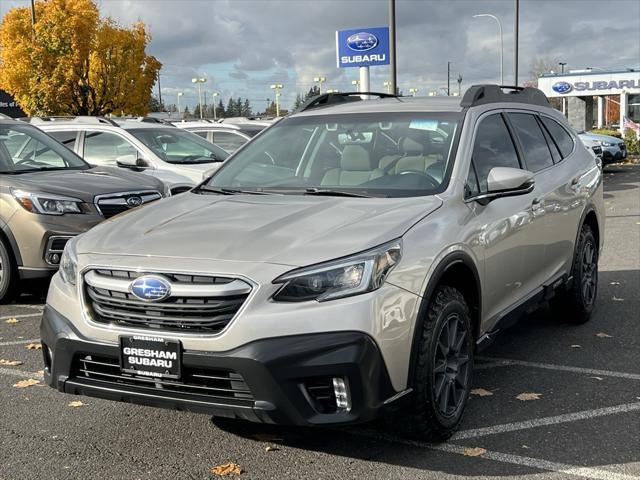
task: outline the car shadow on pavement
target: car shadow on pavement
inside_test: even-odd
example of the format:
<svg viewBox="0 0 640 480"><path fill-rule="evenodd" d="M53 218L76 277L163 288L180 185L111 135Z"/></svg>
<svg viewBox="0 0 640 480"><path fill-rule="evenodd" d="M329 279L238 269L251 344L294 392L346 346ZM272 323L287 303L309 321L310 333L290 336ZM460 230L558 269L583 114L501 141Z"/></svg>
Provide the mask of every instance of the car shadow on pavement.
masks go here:
<svg viewBox="0 0 640 480"><path fill-rule="evenodd" d="M525 316L517 323L499 336L493 345L479 354L483 357L497 357L558 364L594 369L627 371L637 373L634 349L623 345L627 357L614 364L608 361L606 342L622 341L622 333L628 331L638 319L632 313L639 311L640 271L636 270L600 272L598 303L591 321L583 325L573 325L565 319L556 317L546 305ZM382 420L354 426L335 428L317 427L313 428L276 426L222 418L212 418L212 424L229 434L281 448L295 448L367 461L372 461L462 476L513 476L538 473L540 469L513 463L478 459L474 457L440 451L426 443L414 441L403 437L390 422ZM563 424L564 436L554 438L553 453L540 451L527 455L537 459L594 468L605 465L624 465L640 462L640 454L633 448L629 448L629 438L619 438L620 445L612 444L603 449L598 437L585 438L576 453L574 444L563 445L563 439L568 442L572 435L581 436L585 429L602 428L597 419ZM493 451L509 453L517 434L513 437L496 435L452 441L453 445L474 447L485 445L485 438L499 444ZM561 392L554 392L553 415L577 412L587 408L578 401L569 403L561 399ZM549 428L533 428L522 431L523 436L528 435L527 444L533 437L542 445L549 444ZM565 372L553 389L566 390L577 389L579 376ZM627 398L610 385L611 390L605 394L608 404L595 405L599 408L625 403ZM579 342L584 345L585 354L591 341L594 346L593 354L575 358L571 344ZM610 425L630 426L626 417L613 415L603 419ZM522 404L523 420L536 420L536 414ZM506 419L494 414L494 419L483 419L487 424L496 425L505 423ZM599 338L597 332L609 332L613 338ZM508 374L505 370L495 369L493 375L502 376ZM462 429L470 428L463 419ZM506 404L501 409L514 408ZM481 407L473 409L476 415Z"/></svg>

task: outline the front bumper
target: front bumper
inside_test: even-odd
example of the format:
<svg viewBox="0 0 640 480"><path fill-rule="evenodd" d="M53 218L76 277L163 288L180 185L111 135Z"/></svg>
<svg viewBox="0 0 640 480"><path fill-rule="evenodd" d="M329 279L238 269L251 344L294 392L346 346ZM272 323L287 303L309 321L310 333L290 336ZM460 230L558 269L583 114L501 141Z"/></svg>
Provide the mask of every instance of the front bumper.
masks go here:
<svg viewBox="0 0 640 480"><path fill-rule="evenodd" d="M619 145L609 147L609 146L602 147L603 152L602 153L603 162L606 164L612 163L623 160L627 158L627 154L626 147Z"/></svg>
<svg viewBox="0 0 640 480"><path fill-rule="evenodd" d="M41 335L45 360L45 380L48 385L62 392L159 407L191 411L258 422L291 425L317 425L355 423L366 421L376 417L385 406L385 400L395 395L378 346L368 335L358 332L319 333L262 339L225 352L182 351L182 370L229 372L236 380L242 378L251 393L233 394L225 398L191 389L167 388L148 380L137 382L134 376L119 377L120 374L95 378L80 371L78 360L88 355L116 363L119 358L119 346L110 344L96 343L82 337L69 321L48 305L44 312L41 325ZM350 410L332 412L322 408L309 386L319 385L320 379L343 378L347 383L351 404Z"/></svg>

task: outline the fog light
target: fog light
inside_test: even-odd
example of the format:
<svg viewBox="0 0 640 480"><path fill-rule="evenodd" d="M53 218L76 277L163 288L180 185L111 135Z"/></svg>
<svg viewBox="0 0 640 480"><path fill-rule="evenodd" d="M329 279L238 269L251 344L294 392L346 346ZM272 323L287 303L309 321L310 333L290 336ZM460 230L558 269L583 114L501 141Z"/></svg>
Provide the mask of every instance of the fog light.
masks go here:
<svg viewBox="0 0 640 480"><path fill-rule="evenodd" d="M54 253L49 255L49 263L54 264L59 264L60 260L60 254L58 253Z"/></svg>
<svg viewBox="0 0 640 480"><path fill-rule="evenodd" d="M351 401L347 385L344 379L339 377L334 377L332 380L336 402L337 412L349 412L351 408Z"/></svg>

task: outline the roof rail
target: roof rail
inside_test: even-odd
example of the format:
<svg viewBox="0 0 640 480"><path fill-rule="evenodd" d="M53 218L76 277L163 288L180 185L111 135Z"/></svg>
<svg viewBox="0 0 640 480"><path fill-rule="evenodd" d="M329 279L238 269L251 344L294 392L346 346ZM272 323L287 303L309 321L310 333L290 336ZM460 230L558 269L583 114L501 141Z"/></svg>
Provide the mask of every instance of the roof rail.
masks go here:
<svg viewBox="0 0 640 480"><path fill-rule="evenodd" d="M392 94L377 92L339 92L335 93L327 93L312 97L295 110L294 113L300 113L311 109L329 105L347 102L358 101L362 100L362 96L374 96L380 98L397 98L400 96Z"/></svg>
<svg viewBox="0 0 640 480"><path fill-rule="evenodd" d="M21 117L20 120L33 124L41 124L53 122L67 122L80 123L103 124L107 124L117 126L117 123L111 119L100 116L35 116L31 117Z"/></svg>
<svg viewBox="0 0 640 480"><path fill-rule="evenodd" d="M482 85L472 85L465 93L460 104L463 108L492 103L511 102L525 103L547 107L551 106L545 94L537 88L530 87L508 86L504 86L492 84L486 84ZM510 90L507 94L502 90Z"/></svg>

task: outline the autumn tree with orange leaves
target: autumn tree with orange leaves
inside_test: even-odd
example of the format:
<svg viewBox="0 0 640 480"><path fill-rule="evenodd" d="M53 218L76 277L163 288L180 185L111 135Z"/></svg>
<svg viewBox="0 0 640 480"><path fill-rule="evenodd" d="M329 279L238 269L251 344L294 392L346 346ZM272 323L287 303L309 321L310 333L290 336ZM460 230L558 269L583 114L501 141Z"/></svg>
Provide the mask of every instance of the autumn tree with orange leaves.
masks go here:
<svg viewBox="0 0 640 480"><path fill-rule="evenodd" d="M0 88L10 93L28 115L104 115L109 113L139 115L146 115L152 89L162 64L154 57L146 54L146 47L150 40L143 23L136 23L130 28L121 27L110 18L101 19L97 5L91 0L41 0L36 2L36 25L32 25L30 8L15 8L7 12L0 26Z"/></svg>

